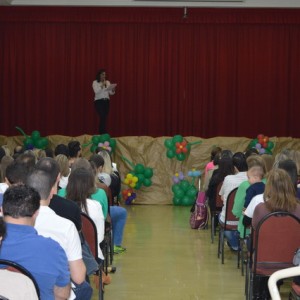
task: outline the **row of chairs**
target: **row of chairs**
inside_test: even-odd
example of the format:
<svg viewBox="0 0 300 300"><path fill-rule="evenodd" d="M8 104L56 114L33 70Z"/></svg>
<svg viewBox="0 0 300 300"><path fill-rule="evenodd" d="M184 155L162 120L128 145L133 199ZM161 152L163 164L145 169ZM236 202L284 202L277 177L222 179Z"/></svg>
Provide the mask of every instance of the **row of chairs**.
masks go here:
<svg viewBox="0 0 300 300"><path fill-rule="evenodd" d="M244 275L244 265L246 261L245 295L247 300L258 299L258 283L262 280L267 280L271 275L280 270L293 267L293 259L295 251L300 247L300 219L288 212L273 212L264 217L259 223L256 230L251 229L251 233L248 237L240 238L240 248L237 254L237 267L241 269L241 274ZM227 225L227 221L237 221L236 217L232 214L232 210L237 188L229 193L226 204L225 220L225 224L219 224L218 259L221 255L221 261L224 265L224 253L225 231L237 230L237 225ZM221 210L223 204L219 195L219 191L222 183L218 186L216 198L216 210L211 213L211 241L213 244L216 232L214 219ZM299 286L293 284L289 299L300 299L300 291ZM245 245L247 239L250 239L250 252ZM300 275L300 266L298 269L298 275Z"/></svg>

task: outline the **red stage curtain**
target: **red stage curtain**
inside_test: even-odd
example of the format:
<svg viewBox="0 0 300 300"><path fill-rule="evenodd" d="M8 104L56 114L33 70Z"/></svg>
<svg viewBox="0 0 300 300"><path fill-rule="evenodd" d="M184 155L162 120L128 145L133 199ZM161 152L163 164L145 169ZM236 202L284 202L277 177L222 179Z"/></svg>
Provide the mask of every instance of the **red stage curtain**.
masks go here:
<svg viewBox="0 0 300 300"><path fill-rule="evenodd" d="M109 133L113 136L145 135L154 136L172 136L177 133L186 136L197 136L206 138L216 136L244 136L252 138L260 133L270 136L288 136L299 137L297 118L300 114L299 100L300 96L300 10L284 9L214 9L188 8L188 19L182 19L183 8L160 8L6 7L0 7L0 67L0 98L1 104L0 135L18 135L15 126L20 126L28 133L35 129L39 130L43 136L53 134L77 136L83 134L97 134L98 120L93 104L92 82L98 69L104 67L111 81L118 83L117 92L111 99L111 110L109 120Z"/></svg>

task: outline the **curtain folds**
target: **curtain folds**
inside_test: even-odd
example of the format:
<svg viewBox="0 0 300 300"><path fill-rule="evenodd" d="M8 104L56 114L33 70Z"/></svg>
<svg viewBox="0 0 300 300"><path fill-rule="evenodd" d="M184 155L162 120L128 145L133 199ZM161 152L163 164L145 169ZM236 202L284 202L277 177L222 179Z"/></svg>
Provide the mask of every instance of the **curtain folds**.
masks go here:
<svg viewBox="0 0 300 300"><path fill-rule="evenodd" d="M183 12L182 8L117 8L33 7L0 7L0 41L2 46L0 50L0 100L3 113L0 119L0 135L16 135L15 126L21 126L28 135L33 130L39 130L43 136L55 134L74 136L85 134L97 134L98 119L94 109L92 83L99 68L106 68L109 81L118 83L116 95L112 96L108 128L111 136L171 136L175 135L208 137L219 136L243 136L251 138L260 133L270 136L288 136L299 137L297 122L300 111L299 99L300 95L300 10L292 9L214 9L188 8L188 19L182 19Z"/></svg>

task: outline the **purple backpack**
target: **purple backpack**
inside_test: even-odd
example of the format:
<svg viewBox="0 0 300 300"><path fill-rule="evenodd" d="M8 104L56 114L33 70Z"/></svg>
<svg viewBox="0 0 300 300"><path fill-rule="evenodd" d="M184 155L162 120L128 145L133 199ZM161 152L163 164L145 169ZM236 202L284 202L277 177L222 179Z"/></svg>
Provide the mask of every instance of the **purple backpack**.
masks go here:
<svg viewBox="0 0 300 300"><path fill-rule="evenodd" d="M194 229L204 229L206 226L208 222L208 213L206 203L206 197L205 192L198 192L198 195L195 203L191 209L190 224L191 228Z"/></svg>

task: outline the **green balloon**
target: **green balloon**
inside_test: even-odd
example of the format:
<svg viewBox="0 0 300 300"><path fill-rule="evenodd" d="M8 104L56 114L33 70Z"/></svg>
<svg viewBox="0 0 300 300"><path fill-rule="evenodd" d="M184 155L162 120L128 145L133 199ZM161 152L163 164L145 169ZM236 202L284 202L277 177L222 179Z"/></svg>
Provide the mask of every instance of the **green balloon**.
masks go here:
<svg viewBox="0 0 300 300"><path fill-rule="evenodd" d="M175 145L176 142L180 142L180 144L183 140L183 137L180 135L175 135L172 139L172 140Z"/></svg>
<svg viewBox="0 0 300 300"><path fill-rule="evenodd" d="M116 147L116 140L112 138L109 140L110 146L112 149L112 151L114 151Z"/></svg>
<svg viewBox="0 0 300 300"><path fill-rule="evenodd" d="M186 194L187 196L194 199L198 191L197 190L194 186L191 186L188 190Z"/></svg>
<svg viewBox="0 0 300 300"><path fill-rule="evenodd" d="M173 197L173 205L177 206L181 205L181 199L176 197Z"/></svg>
<svg viewBox="0 0 300 300"><path fill-rule="evenodd" d="M32 138L29 137L25 139L23 143L26 149L29 145L33 145L33 141Z"/></svg>
<svg viewBox="0 0 300 300"><path fill-rule="evenodd" d="M168 158L172 159L175 155L175 151L171 149L168 149L166 154Z"/></svg>
<svg viewBox="0 0 300 300"><path fill-rule="evenodd" d="M100 136L100 142L104 143L105 141L109 141L110 139L110 135L108 134L104 134Z"/></svg>
<svg viewBox="0 0 300 300"><path fill-rule="evenodd" d="M183 180L180 182L180 186L185 192L188 191L189 187L190 189L190 184L187 180Z"/></svg>
<svg viewBox="0 0 300 300"><path fill-rule="evenodd" d="M147 167L146 169L145 167L144 174L145 178L151 178L153 176L153 172L152 168Z"/></svg>
<svg viewBox="0 0 300 300"><path fill-rule="evenodd" d="M135 175L138 179L138 183L143 184L145 179L145 178L144 174L138 173L140 174L134 174L134 177Z"/></svg>
<svg viewBox="0 0 300 300"><path fill-rule="evenodd" d="M269 154L272 155L272 151L271 150L267 148L266 150L265 148L265 154Z"/></svg>
<svg viewBox="0 0 300 300"><path fill-rule="evenodd" d="M40 139L40 132L36 130L31 133L31 137L33 141L36 141Z"/></svg>
<svg viewBox="0 0 300 300"><path fill-rule="evenodd" d="M194 203L194 199L189 197L186 195L182 198L182 205L185 206L190 206Z"/></svg>
<svg viewBox="0 0 300 300"><path fill-rule="evenodd" d="M185 193L183 189L179 189L174 192L175 197L180 199L184 197L185 195Z"/></svg>
<svg viewBox="0 0 300 300"><path fill-rule="evenodd" d="M256 144L258 143L258 139L256 139L258 138L254 139L250 142L249 147L250 148L255 148Z"/></svg>
<svg viewBox="0 0 300 300"><path fill-rule="evenodd" d="M145 178L143 184L145 185L143 186L150 187L152 185L152 181L148 178Z"/></svg>
<svg viewBox="0 0 300 300"><path fill-rule="evenodd" d="M43 143L42 139L37 139L39 140L34 140L34 146L39 149L42 149L43 147Z"/></svg>
<svg viewBox="0 0 300 300"><path fill-rule="evenodd" d="M42 148L43 149L47 148L49 142L47 138L45 137L43 137L39 140L41 140Z"/></svg>
<svg viewBox="0 0 300 300"><path fill-rule="evenodd" d="M166 139L164 142L165 147L169 148L170 149L174 147L174 143L173 143L172 139Z"/></svg>
<svg viewBox="0 0 300 300"><path fill-rule="evenodd" d="M92 143L96 145L97 146L100 142L100 136L96 135L95 134L92 138Z"/></svg>
<svg viewBox="0 0 300 300"><path fill-rule="evenodd" d="M97 145L96 144L92 144L90 148L90 150L93 154L94 153L97 147Z"/></svg>
<svg viewBox="0 0 300 300"><path fill-rule="evenodd" d="M172 190L174 194L177 190L181 189L180 185L179 184L175 184L172 186Z"/></svg>
<svg viewBox="0 0 300 300"><path fill-rule="evenodd" d="M178 153L180 154L176 154L176 156L179 161L183 161L185 158L186 157L184 153Z"/></svg>
<svg viewBox="0 0 300 300"><path fill-rule="evenodd" d="M270 140L267 144L267 148L271 150L274 146L274 143L271 141Z"/></svg>
<svg viewBox="0 0 300 300"><path fill-rule="evenodd" d="M143 174L145 169L143 165L141 164L137 164L134 169L135 173L138 174Z"/></svg>
<svg viewBox="0 0 300 300"><path fill-rule="evenodd" d="M136 184L135 189L138 190L141 188L142 185L143 184L138 181Z"/></svg>

